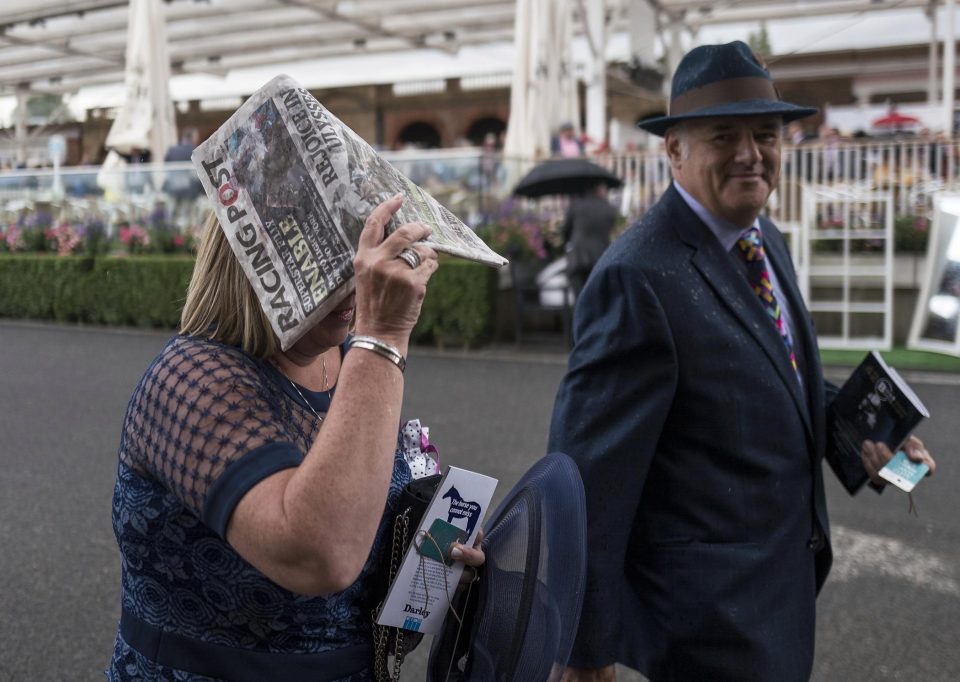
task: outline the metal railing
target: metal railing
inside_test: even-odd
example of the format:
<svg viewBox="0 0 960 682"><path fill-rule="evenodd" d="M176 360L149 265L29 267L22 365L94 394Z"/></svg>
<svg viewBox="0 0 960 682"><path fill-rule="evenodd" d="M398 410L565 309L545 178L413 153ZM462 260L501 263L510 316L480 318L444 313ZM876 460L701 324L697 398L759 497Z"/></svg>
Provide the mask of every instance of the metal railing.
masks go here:
<svg viewBox="0 0 960 682"><path fill-rule="evenodd" d="M104 224L109 234L118 223L156 224L160 220L169 228L183 231L196 228L203 222L210 208L191 162L178 163L132 164L117 168L93 166L0 171L0 234L11 224L32 227L51 226L62 222L81 223L93 221ZM385 153L385 157L405 174L427 190L439 201L469 224L476 225L492 213L502 194L504 164L500 159L483 155L473 147L459 150Z"/></svg>
<svg viewBox="0 0 960 682"><path fill-rule="evenodd" d="M929 210L934 192L960 189L960 140L918 140L845 142L834 145L819 143L783 147L780 185L768 204L767 213L788 232L799 228L802 217L802 187L807 184L850 192L892 191L896 215L908 215ZM181 209L201 194L189 187L194 169L190 163L129 165L123 169L107 170L97 166L34 170L9 170L0 172L0 211L22 211L38 205L55 212L63 208L85 208L100 214L150 212L158 202ZM383 153L384 157L470 225L476 226L495 217L497 208L532 162L510 159L475 148ZM662 150L597 156L591 159L623 178L624 186L610 197L629 221L638 218L657 200L671 180L670 164ZM189 209L200 211L205 207L202 200Z"/></svg>
<svg viewBox="0 0 960 682"><path fill-rule="evenodd" d="M796 225L800 223L802 211L802 186L806 184L857 192L888 190L894 192L894 210L897 215L915 214L917 207L931 208L930 199L936 191L960 189L960 140L925 140L919 139L892 141L844 141L833 144L819 142L784 146L781 156L781 173L779 185L768 206L768 213L775 222ZM593 157L597 163L608 168L624 180L624 185L616 198L623 214L629 217L641 216L657 199L671 180L669 160L663 151L652 151Z"/></svg>

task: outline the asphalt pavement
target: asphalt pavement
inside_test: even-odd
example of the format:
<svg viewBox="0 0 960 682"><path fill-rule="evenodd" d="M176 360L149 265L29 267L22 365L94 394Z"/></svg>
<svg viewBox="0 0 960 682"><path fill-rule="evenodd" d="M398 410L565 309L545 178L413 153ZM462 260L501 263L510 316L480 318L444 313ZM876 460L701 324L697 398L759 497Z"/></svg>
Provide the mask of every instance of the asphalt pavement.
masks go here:
<svg viewBox="0 0 960 682"><path fill-rule="evenodd" d="M0 604L0 682L101 680L114 640L119 609L119 560L111 526L110 505L121 419L132 388L170 333L0 321ZM828 491L837 560L818 602L818 635L814 680L852 682L882 680L942 682L960 680L960 517L956 491L960 482L954 444L960 441L960 376L908 373L909 380L934 415L919 433L940 464L936 476L921 483L914 493L919 515L909 515L907 496L892 488L880 495L867 491L851 499L828 473ZM410 354L403 414L429 425L444 462L480 471L500 479L497 501L545 450L552 401L566 364L561 343L462 352L415 348ZM403 681L422 679L428 641L404 665ZM640 676L621 669L620 680L639 680Z"/></svg>

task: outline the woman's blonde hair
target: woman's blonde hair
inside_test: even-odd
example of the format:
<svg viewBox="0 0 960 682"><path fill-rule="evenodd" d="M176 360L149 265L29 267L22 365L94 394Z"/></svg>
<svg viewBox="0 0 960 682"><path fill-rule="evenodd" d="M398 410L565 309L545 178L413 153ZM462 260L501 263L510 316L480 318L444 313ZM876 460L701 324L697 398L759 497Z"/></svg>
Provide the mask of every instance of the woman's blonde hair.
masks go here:
<svg viewBox="0 0 960 682"><path fill-rule="evenodd" d="M181 333L215 340L242 348L246 352L256 357L267 358L280 351L280 344L243 269L233 252L215 215L211 212L203 228L195 265L181 317Z"/></svg>

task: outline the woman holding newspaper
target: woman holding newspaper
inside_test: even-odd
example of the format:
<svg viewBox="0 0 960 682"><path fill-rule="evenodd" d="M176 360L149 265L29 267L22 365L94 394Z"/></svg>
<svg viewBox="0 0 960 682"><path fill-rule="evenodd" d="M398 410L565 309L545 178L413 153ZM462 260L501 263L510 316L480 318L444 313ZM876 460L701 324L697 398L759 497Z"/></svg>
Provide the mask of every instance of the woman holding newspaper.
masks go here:
<svg viewBox="0 0 960 682"><path fill-rule="evenodd" d="M389 543L384 531L400 489L412 476L404 458L396 452L408 341L431 275L438 268L435 251L419 242L431 232L426 226L409 222L384 239L384 227L403 202L399 195L379 205L366 220L355 259L356 291L284 353L216 219L207 224L183 313L181 334L169 341L138 384L124 418L112 517L122 556L122 614L108 679L372 680L371 610L381 597L370 589ZM484 562L482 550L455 545L451 556L475 568Z"/></svg>

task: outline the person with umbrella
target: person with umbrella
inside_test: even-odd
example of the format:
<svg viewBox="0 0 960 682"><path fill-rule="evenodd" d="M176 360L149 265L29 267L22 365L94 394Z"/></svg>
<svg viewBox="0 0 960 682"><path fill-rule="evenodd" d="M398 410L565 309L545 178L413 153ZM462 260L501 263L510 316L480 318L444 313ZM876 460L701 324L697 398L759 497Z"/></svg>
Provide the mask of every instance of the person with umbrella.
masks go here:
<svg viewBox="0 0 960 682"><path fill-rule="evenodd" d="M535 198L550 195L573 195L562 227L567 261L566 272L569 284L577 296L580 292L591 270L609 243L611 233L616 222L617 212L607 199L607 189L622 186L622 180L605 168L583 158L565 158L548 160L534 167L514 188L514 195Z"/></svg>
<svg viewBox="0 0 960 682"><path fill-rule="evenodd" d="M548 451L564 452L576 460L584 482L588 521L587 584L577 638L565 680L615 680L615 661L637 668L651 680L808 680L813 662L816 597L833 561L821 463L829 451L825 409L836 388L824 382L813 325L803 302L783 235L761 213L779 178L782 125L817 111L781 101L770 75L745 43L697 46L682 59L674 75L669 116L641 121L640 127L664 138L674 181L655 205L605 252L576 303L573 351L555 403ZM879 470L893 456L888 448L865 440L861 452L862 471L880 485ZM934 462L919 440L911 436L904 448L912 459Z"/></svg>
<svg viewBox="0 0 960 682"><path fill-rule="evenodd" d="M599 182L582 194L572 197L562 227L562 233L565 243L566 265L566 276L575 298L578 297L591 271L610 243L610 236L616 222L617 212L607 198L608 190L606 183Z"/></svg>

